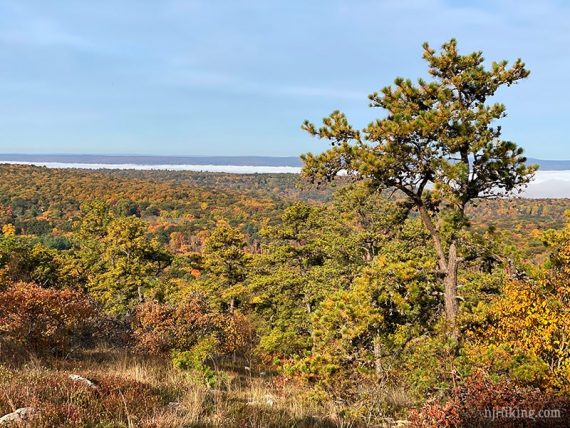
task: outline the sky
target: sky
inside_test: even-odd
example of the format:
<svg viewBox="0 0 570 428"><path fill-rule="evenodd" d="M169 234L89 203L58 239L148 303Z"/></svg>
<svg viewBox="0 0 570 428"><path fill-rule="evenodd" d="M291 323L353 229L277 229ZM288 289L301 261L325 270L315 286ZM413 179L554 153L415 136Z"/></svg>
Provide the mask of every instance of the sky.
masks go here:
<svg viewBox="0 0 570 428"><path fill-rule="evenodd" d="M528 156L545 159L569 159L568 113L570 62L570 2L565 0L480 0L396 0L106 0L88 1L66 0L0 0L0 153L146 154L163 155L244 155L289 156L325 149L326 145L305 135L299 127L305 118L317 122L336 108L344 111L355 126L361 128L384 113L368 107L367 95L391 83L397 75L409 78L428 77L421 46L426 40L435 48L454 36L463 54L482 49L487 60L523 58L532 75L518 85L500 91L495 100L506 103L508 115L502 122L503 136L522 145Z"/></svg>

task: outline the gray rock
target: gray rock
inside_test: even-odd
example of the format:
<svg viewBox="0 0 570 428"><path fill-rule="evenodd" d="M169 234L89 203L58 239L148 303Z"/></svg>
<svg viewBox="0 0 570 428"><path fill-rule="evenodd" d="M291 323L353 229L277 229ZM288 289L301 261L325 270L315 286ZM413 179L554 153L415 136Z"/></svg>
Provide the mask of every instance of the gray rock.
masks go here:
<svg viewBox="0 0 570 428"><path fill-rule="evenodd" d="M24 408L20 408L15 411L4 416L0 418L0 425L7 425L13 422L21 422L29 419L33 413L34 409L30 407L26 407Z"/></svg>
<svg viewBox="0 0 570 428"><path fill-rule="evenodd" d="M69 378L75 382L81 383L88 387L93 389L97 389L97 385L88 379L76 374L71 374L70 373Z"/></svg>

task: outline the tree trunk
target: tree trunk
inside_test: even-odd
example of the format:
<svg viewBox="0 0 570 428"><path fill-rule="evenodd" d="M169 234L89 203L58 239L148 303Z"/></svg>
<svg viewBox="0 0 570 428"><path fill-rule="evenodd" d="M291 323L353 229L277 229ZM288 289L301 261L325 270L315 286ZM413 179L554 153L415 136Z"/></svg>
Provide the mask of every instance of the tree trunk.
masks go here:
<svg viewBox="0 0 570 428"><path fill-rule="evenodd" d="M444 280L445 289L444 293L445 311L446 318L450 325L453 338L457 339L459 334L456 320L458 311L457 290L457 285L458 277L457 279L459 260L457 256L456 244L452 242L449 248L447 264L447 269Z"/></svg>
<svg viewBox="0 0 570 428"><path fill-rule="evenodd" d="M451 329L452 338L458 339L459 333L456 320L458 311L457 290L457 282L458 268L460 260L457 256L456 242L451 242L448 252L447 257L444 252L444 249L439 230L433 222L429 213L423 205L419 205L418 210L422 221L428 230L432 238L438 261L439 269L444 275L444 292L445 316Z"/></svg>
<svg viewBox="0 0 570 428"><path fill-rule="evenodd" d="M434 224L429 213L423 205L419 205L418 210L422 221L428 230L432 238L438 261L439 268L443 272L447 272L447 261L445 256L442 242L440 234L438 228Z"/></svg>
<svg viewBox="0 0 570 428"><path fill-rule="evenodd" d="M373 350L375 370L377 378L377 380L381 380L383 375L382 359L382 355L381 342L380 337L376 336L373 340Z"/></svg>

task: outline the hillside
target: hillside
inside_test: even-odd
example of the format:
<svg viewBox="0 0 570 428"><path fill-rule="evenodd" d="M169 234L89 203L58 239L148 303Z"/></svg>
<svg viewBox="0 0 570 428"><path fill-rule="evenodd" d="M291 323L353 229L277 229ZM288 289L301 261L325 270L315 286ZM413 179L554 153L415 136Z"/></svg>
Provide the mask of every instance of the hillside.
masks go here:
<svg viewBox="0 0 570 428"><path fill-rule="evenodd" d="M558 363L567 357L548 352L564 322L558 295L551 293L564 276L565 210L570 209L570 199L509 199L479 201L467 210L471 220L459 242L466 261L460 272L462 325L466 335L463 354L451 358L452 341L439 333L442 295L432 244L415 211L409 211L396 194L378 195L359 184L343 183L320 190L301 182L297 174L245 175L157 171L52 169L28 166L0 165L0 367L0 413L9 413L16 406L36 409L35 426L56 426L72 421L77 426L94 426L102 420L113 426L312 426L316 427L393 426L400 419L415 421L441 409L423 407L439 388L443 399L455 400L451 386L461 375L463 392L475 397L473 407L485 407L484 391L501 388L507 398L515 381L520 405L567 406L557 395L566 388ZM519 322L537 338L541 354L510 354L510 346L526 349L520 340ZM535 303L549 306L551 333L523 318ZM503 365L497 369L494 354L498 348ZM533 284L546 278L548 288L536 288ZM444 366L451 359L455 372ZM541 392L531 388L541 381Z"/></svg>

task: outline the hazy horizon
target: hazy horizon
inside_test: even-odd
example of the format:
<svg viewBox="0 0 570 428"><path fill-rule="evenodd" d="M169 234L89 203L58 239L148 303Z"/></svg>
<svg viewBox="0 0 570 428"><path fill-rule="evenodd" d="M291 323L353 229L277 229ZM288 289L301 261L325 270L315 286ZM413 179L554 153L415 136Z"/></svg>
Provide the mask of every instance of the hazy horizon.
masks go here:
<svg viewBox="0 0 570 428"><path fill-rule="evenodd" d="M233 165L229 164L223 165L215 164L130 164L126 163L120 164L98 163L48 162L4 161L0 159L0 164L21 165L31 165L59 169L115 170L182 171L240 174L300 174L300 167L282 165L278 166L248 165ZM534 180L529 184L527 188L518 195L525 198L537 199L546 198L570 198L570 163L566 170L557 170L539 169L536 173Z"/></svg>
<svg viewBox="0 0 570 428"><path fill-rule="evenodd" d="M243 160L251 159L256 161L255 165L264 166L272 165L273 163L266 164L260 163L264 160L287 160L295 162L296 167L301 165L301 154L288 156L267 156L254 154L222 155L204 155L182 154L178 155L160 154L153 155L134 153L122 153L118 154L108 153L56 153L52 152L40 153L4 153L0 152L0 163L4 160L11 161L24 160L37 160L44 161L50 159L55 159L56 161L73 162L82 158L93 161L94 164L99 159L104 160L111 164L114 159L125 159L128 164L130 159L139 160L146 160L151 163L154 160L161 163L170 160L201 159L232 160ZM527 157L527 163L531 164L537 162L541 164L541 168L556 166L553 170L570 169L570 159L548 159L531 157ZM292 166L293 164L287 163L282 166ZM560 165L564 166L562 169Z"/></svg>

